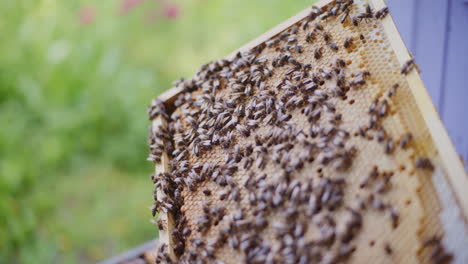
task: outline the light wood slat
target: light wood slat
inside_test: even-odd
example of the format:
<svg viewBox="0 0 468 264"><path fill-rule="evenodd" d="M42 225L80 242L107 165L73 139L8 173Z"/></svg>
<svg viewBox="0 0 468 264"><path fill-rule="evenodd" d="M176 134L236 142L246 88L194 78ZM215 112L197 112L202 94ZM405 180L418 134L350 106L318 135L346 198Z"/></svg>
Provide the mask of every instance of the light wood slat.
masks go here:
<svg viewBox="0 0 468 264"><path fill-rule="evenodd" d="M468 189L468 178L462 163L445 129L426 89L417 71L411 71L406 78L410 86L417 105L423 117L435 144L438 150L439 156L446 171L445 175L449 181L454 192L456 198L463 212L465 223L468 224L468 195L465 194ZM387 34L390 43L401 65L408 61L411 57L390 16L383 20L382 24ZM385 6L384 0L369 0L377 10Z"/></svg>

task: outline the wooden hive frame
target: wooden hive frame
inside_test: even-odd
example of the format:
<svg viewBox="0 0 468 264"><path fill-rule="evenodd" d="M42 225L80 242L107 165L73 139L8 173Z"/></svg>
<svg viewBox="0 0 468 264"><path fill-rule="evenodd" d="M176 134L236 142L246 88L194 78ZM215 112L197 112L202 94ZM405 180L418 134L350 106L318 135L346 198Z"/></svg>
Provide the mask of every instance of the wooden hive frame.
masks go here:
<svg viewBox="0 0 468 264"><path fill-rule="evenodd" d="M418 71L411 71L405 78L415 99L417 107L422 115L431 137L436 148L438 157L434 164L438 167L442 169L442 175L448 183L453 194L454 198L460 209L460 214L464 222L468 227L468 197L465 193L468 189L468 179L462 162L458 155L434 106L421 79ZM309 15L311 9L307 8L235 51L224 58L228 59L233 58L236 53L246 51L274 37L303 19ZM389 40L391 46L401 66L403 66L412 56L408 51L397 29L391 16L389 15L382 20L383 29ZM160 212L159 217L165 225L164 231L160 231L159 236L159 242L168 244L169 254L174 258L172 247L174 243L169 234L173 231L174 220L172 215ZM180 88L174 87L160 95L158 99L164 101L168 109L171 109L176 97L182 92ZM158 173L169 171L169 159L166 153L163 153L160 163L156 164L155 168ZM384 0L367 0L374 10L379 10L387 5ZM152 126L153 132L159 126L164 124L165 120L160 116L153 120ZM334 0L321 0L316 3L315 6L322 8L334 2Z"/></svg>

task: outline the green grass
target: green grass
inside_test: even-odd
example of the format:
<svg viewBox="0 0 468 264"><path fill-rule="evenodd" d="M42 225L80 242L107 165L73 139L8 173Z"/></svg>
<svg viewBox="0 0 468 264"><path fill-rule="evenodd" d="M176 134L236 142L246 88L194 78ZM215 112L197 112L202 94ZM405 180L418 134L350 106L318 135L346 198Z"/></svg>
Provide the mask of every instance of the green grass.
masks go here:
<svg viewBox="0 0 468 264"><path fill-rule="evenodd" d="M227 54L302 9L312 4L310 0L285 1L281 0L195 0L179 1L181 16L174 20L161 18L152 23L144 22L150 10L162 10L161 2L146 0L126 15L119 14L119 2L115 0L90 1L70 0L2 0L0 5L0 263L85 263L94 262L128 249L157 236L157 230L149 223L150 211L146 208L152 204L152 187L148 176L152 170L152 165L145 161L147 153L146 138L149 124L145 110L151 99L170 87L172 81L180 77L190 77L201 64ZM89 24L81 25L78 20L78 11L83 6L93 6L96 10L96 20Z"/></svg>

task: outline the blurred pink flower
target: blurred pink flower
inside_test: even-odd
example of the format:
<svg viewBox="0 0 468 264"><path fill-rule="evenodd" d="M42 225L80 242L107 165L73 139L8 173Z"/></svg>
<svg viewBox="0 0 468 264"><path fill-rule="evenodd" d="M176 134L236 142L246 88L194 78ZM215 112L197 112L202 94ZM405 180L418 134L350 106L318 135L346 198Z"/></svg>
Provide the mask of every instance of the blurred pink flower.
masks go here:
<svg viewBox="0 0 468 264"><path fill-rule="evenodd" d="M147 24L153 24L158 21L161 17L161 13L159 9L153 9L146 13L144 21Z"/></svg>
<svg viewBox="0 0 468 264"><path fill-rule="evenodd" d="M177 19L180 15L180 7L177 5L173 3L166 3L163 10L163 15L168 19L173 20Z"/></svg>
<svg viewBox="0 0 468 264"><path fill-rule="evenodd" d="M128 13L132 9L145 0L121 0L121 6L120 11L123 15L124 14Z"/></svg>
<svg viewBox="0 0 468 264"><path fill-rule="evenodd" d="M79 11L78 14L80 24L85 25L92 23L95 19L96 13L94 8L90 6L86 7L82 7Z"/></svg>

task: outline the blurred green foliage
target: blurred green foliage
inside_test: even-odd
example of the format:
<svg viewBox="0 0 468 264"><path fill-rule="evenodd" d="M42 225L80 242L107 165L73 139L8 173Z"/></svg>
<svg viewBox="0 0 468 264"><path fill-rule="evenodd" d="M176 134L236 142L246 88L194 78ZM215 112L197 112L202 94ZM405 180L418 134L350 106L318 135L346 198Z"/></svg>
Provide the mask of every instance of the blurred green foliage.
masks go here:
<svg viewBox="0 0 468 264"><path fill-rule="evenodd" d="M75 0L1 0L0 6L0 263L90 263L109 257L157 236L157 231L149 222L153 188L148 177L153 166L145 160L147 153L146 139L149 123L145 112L150 100L171 86L171 81L183 76L190 77L202 63L227 54L302 9L312 4L312 0L191 0L171 2L151 0L141 1L125 14L120 11L121 3L116 0L87 1ZM164 10L169 3L178 9L177 16L165 17ZM80 22L79 13L90 12L87 23Z"/></svg>

